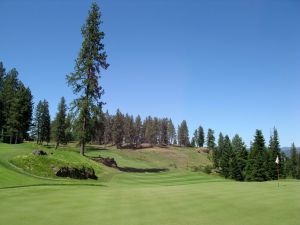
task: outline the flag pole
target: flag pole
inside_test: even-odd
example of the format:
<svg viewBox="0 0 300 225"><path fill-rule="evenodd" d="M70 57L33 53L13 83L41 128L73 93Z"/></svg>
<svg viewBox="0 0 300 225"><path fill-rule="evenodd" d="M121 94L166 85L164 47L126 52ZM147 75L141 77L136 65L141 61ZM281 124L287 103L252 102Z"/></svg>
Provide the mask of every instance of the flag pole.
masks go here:
<svg viewBox="0 0 300 225"><path fill-rule="evenodd" d="M277 168L278 180L278 189L279 187L279 164L277 164Z"/></svg>
<svg viewBox="0 0 300 225"><path fill-rule="evenodd" d="M278 155L277 156L275 162L277 164L277 168L278 182L278 189L279 187L279 163L280 161Z"/></svg>

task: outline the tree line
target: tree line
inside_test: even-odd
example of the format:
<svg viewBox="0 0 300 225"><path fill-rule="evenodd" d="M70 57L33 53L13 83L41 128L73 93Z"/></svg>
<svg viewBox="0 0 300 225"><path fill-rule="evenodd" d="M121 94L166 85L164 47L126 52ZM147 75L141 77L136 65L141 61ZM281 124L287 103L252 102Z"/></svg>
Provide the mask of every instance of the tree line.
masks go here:
<svg viewBox="0 0 300 225"><path fill-rule="evenodd" d="M290 155L290 157L288 156L281 150L279 140L278 131L274 128L267 147L261 130L256 130L253 142L252 141L249 151L247 148L241 137L237 135L231 140L228 135L219 134L218 144L215 148L210 148L212 151L214 167L226 178L234 179L240 181L260 181L275 180L279 178L291 177L300 179L300 153L298 153L294 144L292 144Z"/></svg>
<svg viewBox="0 0 300 225"><path fill-rule="evenodd" d="M33 97L29 88L24 85L18 78L18 71L14 68L6 72L6 70L2 62L0 62L0 137L2 142L17 143L23 140L28 138L28 131L31 125L33 105Z"/></svg>

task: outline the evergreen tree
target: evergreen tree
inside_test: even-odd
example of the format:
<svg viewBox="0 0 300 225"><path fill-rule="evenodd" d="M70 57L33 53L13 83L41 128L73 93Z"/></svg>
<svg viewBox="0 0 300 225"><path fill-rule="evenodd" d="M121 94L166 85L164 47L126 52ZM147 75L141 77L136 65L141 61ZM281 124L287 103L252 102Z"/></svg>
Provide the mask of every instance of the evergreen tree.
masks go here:
<svg viewBox="0 0 300 225"><path fill-rule="evenodd" d="M3 88L4 80L6 73L5 74L5 69L2 62L0 62L0 140L4 141L3 140L4 128L4 121L5 123L4 117L4 113L3 115L4 109L4 105L3 92Z"/></svg>
<svg viewBox="0 0 300 225"><path fill-rule="evenodd" d="M208 129L207 138L207 146L209 150L214 150L215 146L215 142L214 131L212 129Z"/></svg>
<svg viewBox="0 0 300 225"><path fill-rule="evenodd" d="M268 165L269 175L270 179L274 179L272 180L278 179L278 175L277 166L279 167L279 171L282 177L283 175L284 177L283 167L282 163L283 159L281 157L281 151L280 147L278 134L277 129L274 128L272 136L271 135L269 144L268 153ZM279 159L279 164L278 166L275 162L278 155Z"/></svg>
<svg viewBox="0 0 300 225"><path fill-rule="evenodd" d="M51 120L49 110L49 105L47 101L45 99L42 103L41 113L41 117L40 134L40 139L42 145L44 141L48 144L50 142L51 130Z"/></svg>
<svg viewBox="0 0 300 225"><path fill-rule="evenodd" d="M12 69L7 73L5 78L3 82L2 94L3 106L3 111L2 113L4 122L3 125L3 131L4 141L8 141L7 138L9 138L9 143L12 143L16 132L17 132L18 120L18 111L17 113L18 107L17 92L19 85L18 77L18 73L16 69Z"/></svg>
<svg viewBox="0 0 300 225"><path fill-rule="evenodd" d="M73 117L71 113L68 113L65 122L66 126L65 133L65 143L67 144L72 141L74 141L73 126Z"/></svg>
<svg viewBox="0 0 300 225"><path fill-rule="evenodd" d="M169 144L174 144L174 142L176 139L176 131L173 123L171 119L169 119L168 124L168 136Z"/></svg>
<svg viewBox="0 0 300 225"><path fill-rule="evenodd" d="M39 101L36 107L35 112L34 120L33 135L35 136L37 144L41 144L41 131L42 119L42 115L43 105L42 101Z"/></svg>
<svg viewBox="0 0 300 225"><path fill-rule="evenodd" d="M224 139L224 146L222 151L222 155L220 159L220 161L221 173L227 178L231 177L232 173L233 154L233 153L230 139L228 135L226 135Z"/></svg>
<svg viewBox="0 0 300 225"><path fill-rule="evenodd" d="M185 146L185 147L190 145L189 140L189 133L187 124L185 120L183 120L180 126L178 131L179 137L178 136L179 145L184 146Z"/></svg>
<svg viewBox="0 0 300 225"><path fill-rule="evenodd" d="M104 133L104 143L105 145L109 143L112 143L113 142L112 133L113 121L113 117L110 115L109 114L107 110L104 117L105 118L104 123L104 128L105 126Z"/></svg>
<svg viewBox="0 0 300 225"><path fill-rule="evenodd" d="M16 69L11 69L7 74L2 82L1 101L1 106L2 110L1 112L2 116L1 121L2 139L6 133L6 141L9 137L9 143L17 143L28 137L28 130L29 130L32 118L32 108L33 104L32 101L32 97L30 89L25 87L23 83L18 79L18 73Z"/></svg>
<svg viewBox="0 0 300 225"><path fill-rule="evenodd" d="M58 111L54 120L54 139L56 143L56 145L55 149L57 149L60 143L66 143L66 120L67 108L64 97L62 97L59 104L58 109Z"/></svg>
<svg viewBox="0 0 300 225"><path fill-rule="evenodd" d="M198 137L199 135L198 140L198 145L199 147L203 147L204 145L205 139L204 141L205 137L204 130L202 126L201 125L198 129Z"/></svg>
<svg viewBox="0 0 300 225"><path fill-rule="evenodd" d="M153 120L153 134L152 136L153 138L151 143L155 145L159 144L160 138L160 129L161 131L160 120L156 117L154 117Z"/></svg>
<svg viewBox="0 0 300 225"><path fill-rule="evenodd" d="M30 129L32 125L33 102L33 97L31 93L31 91L27 86L27 88L22 85L19 91L18 90L20 98L19 103L20 105L19 112L21 115L20 121L21 125L19 134L19 138L23 139L27 139L29 136L28 132Z"/></svg>
<svg viewBox="0 0 300 225"><path fill-rule="evenodd" d="M134 126L135 128L134 123L133 117L128 115L129 114L126 114L124 120L124 131L125 143L131 144L129 145L132 146L134 142L135 133Z"/></svg>
<svg viewBox="0 0 300 225"><path fill-rule="evenodd" d="M104 50L104 46L102 40L104 37L104 32L100 31L101 17L101 13L97 4L93 3L91 6L88 17L81 31L84 40L78 57L76 61L75 72L67 76L68 85L72 87L74 93L80 95L80 97L74 101L74 105L77 109L78 113L78 121L81 126L78 134L80 143L80 154L84 155L86 140L87 142L89 136L88 131L90 130L88 126L92 123L89 122L95 109L103 104L100 101L103 92L102 88L99 84L100 72L100 68L107 69L108 65L106 61L107 56Z"/></svg>
<svg viewBox="0 0 300 225"><path fill-rule="evenodd" d="M298 160L297 158L297 169L296 172L297 170L296 177L298 179L300 179L300 153L297 153L298 158L297 156Z"/></svg>
<svg viewBox="0 0 300 225"><path fill-rule="evenodd" d="M140 145L142 142L142 129L143 129L141 117L139 115L135 118L135 122L134 124L135 128L134 129L135 133L134 138L134 142L136 145L136 147Z"/></svg>
<svg viewBox="0 0 300 225"><path fill-rule="evenodd" d="M269 179L268 174L267 163L267 154L265 145L265 141L262 133L261 130L256 130L256 134L250 150L250 152L247 163L246 168L246 180L251 181L265 181Z"/></svg>
<svg viewBox="0 0 300 225"><path fill-rule="evenodd" d="M160 144L164 145L168 145L169 143L168 128L168 124L169 120L167 118L163 118L161 121L160 126Z"/></svg>
<svg viewBox="0 0 300 225"><path fill-rule="evenodd" d="M118 108L116 115L115 114L112 130L112 136L114 144L118 147L116 148L121 148L123 143L124 135L124 117Z"/></svg>
<svg viewBox="0 0 300 225"><path fill-rule="evenodd" d="M191 147L196 147L196 143L195 138L194 136L191 141Z"/></svg>
<svg viewBox="0 0 300 225"><path fill-rule="evenodd" d="M293 177L291 178L296 178L297 176L297 169L298 161L297 150L294 143L293 142L290 150L291 159L290 157L290 175Z"/></svg>
<svg viewBox="0 0 300 225"><path fill-rule="evenodd" d="M213 154L213 160L214 166L215 168L219 168L220 166L220 162L222 155L222 154L224 150L224 137L222 133L220 132L218 140L218 146L215 148L214 148L212 156Z"/></svg>
<svg viewBox="0 0 300 225"><path fill-rule="evenodd" d="M245 169L247 161L248 155L248 151L247 153L246 147L244 143L241 138L237 135L235 135L232 141L232 145L233 157L234 157L232 163L232 171L231 178L232 178L239 181L243 181L245 178Z"/></svg>
<svg viewBox="0 0 300 225"><path fill-rule="evenodd" d="M199 137L198 130L197 128L194 132L192 140L193 143L190 144L194 147L200 146L198 145L199 141Z"/></svg>
<svg viewBox="0 0 300 225"><path fill-rule="evenodd" d="M98 108L94 114L92 120L94 124L93 126L94 128L92 132L92 142L97 143L100 145L101 144L104 142L105 123L105 117L104 113L103 113L101 108Z"/></svg>

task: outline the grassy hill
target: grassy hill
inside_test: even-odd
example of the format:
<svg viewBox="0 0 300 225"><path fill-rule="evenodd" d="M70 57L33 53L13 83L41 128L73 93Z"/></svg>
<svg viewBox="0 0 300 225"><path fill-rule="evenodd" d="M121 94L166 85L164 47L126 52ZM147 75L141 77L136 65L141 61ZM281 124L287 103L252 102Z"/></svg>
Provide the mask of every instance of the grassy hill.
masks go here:
<svg viewBox="0 0 300 225"><path fill-rule="evenodd" d="M88 156L114 157L119 166L126 166L142 168L164 167L170 170L166 172L156 173L129 173L110 168L92 161L79 155L75 146L71 146L55 151L51 148L43 148L48 152L48 156L33 156L31 152L38 147L31 143L17 145L0 144L0 221L4 224L50 224L62 224L66 225L87 224L91 225L96 224L148 225L161 224L165 225L208 224L224 225L235 224L297 224L300 219L299 213L300 207L300 182L292 180L282 180L278 189L276 182L253 183L226 180L216 175L210 175L200 172L193 172L192 167L201 165L203 166L211 164L207 154L199 153L193 149L169 148L165 149L157 148L138 150L120 150L94 146L90 146L87 152ZM61 165L90 166L94 168L99 180L78 180L67 178L59 178L53 175L52 167Z"/></svg>

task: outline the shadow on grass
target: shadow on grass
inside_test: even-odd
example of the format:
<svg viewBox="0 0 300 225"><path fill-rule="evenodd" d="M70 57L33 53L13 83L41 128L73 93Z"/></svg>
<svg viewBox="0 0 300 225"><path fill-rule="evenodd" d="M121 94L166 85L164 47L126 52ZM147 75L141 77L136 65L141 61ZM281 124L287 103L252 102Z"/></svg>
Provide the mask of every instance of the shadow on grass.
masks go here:
<svg viewBox="0 0 300 225"><path fill-rule="evenodd" d="M32 187L39 187L56 186L85 186L98 187L96 186L101 187L107 187L106 185L100 184L33 184L31 185L22 185L6 187L0 187L0 190L7 189L23 188Z"/></svg>

